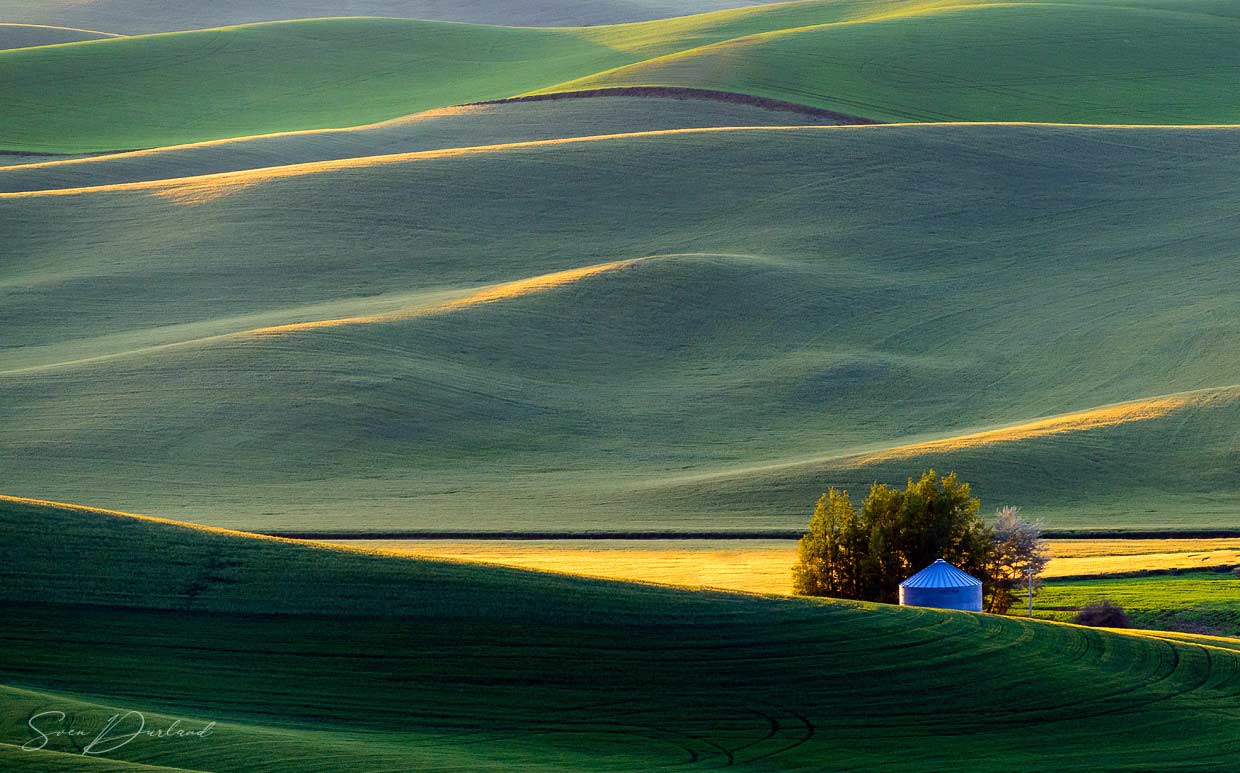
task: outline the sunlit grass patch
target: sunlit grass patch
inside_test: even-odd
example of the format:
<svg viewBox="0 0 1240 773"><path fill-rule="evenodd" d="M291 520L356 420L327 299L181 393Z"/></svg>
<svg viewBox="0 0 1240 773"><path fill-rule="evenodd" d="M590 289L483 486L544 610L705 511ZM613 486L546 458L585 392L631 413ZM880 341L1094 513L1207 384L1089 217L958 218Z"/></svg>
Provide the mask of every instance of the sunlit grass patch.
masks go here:
<svg viewBox="0 0 1240 773"><path fill-rule="evenodd" d="M1233 636L1240 636L1240 578L1226 566L1220 571L1192 571L1139 577L1050 580L1035 598L1034 615L1059 620L1071 620L1079 609L1092 601L1109 600L1121 606L1131 619L1134 627Z"/></svg>

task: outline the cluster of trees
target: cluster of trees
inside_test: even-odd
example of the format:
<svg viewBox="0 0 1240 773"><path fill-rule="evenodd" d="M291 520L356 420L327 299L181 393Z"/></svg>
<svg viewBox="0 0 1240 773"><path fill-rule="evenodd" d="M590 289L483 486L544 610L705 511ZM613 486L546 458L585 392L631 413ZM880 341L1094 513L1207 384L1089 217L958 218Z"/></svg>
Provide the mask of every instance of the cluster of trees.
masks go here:
<svg viewBox="0 0 1240 773"><path fill-rule="evenodd" d="M858 510L845 491L832 488L819 499L808 530L799 543L799 560L794 570L794 589L798 594L897 603L899 582L941 557L983 581L985 611L998 613L1007 612L1031 576L1036 580L1050 558L1036 526L1020 518L1017 508L999 510L994 526L987 525L980 516L980 501L972 496L969 484L959 481L954 473L943 477L930 470L901 490L876 482Z"/></svg>

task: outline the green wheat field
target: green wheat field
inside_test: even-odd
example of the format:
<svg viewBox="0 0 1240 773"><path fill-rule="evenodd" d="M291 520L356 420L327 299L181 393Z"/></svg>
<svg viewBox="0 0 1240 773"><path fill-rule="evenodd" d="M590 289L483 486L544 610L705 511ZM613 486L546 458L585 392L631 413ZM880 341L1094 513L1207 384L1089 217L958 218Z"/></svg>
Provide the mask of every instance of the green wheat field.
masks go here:
<svg viewBox="0 0 1240 773"><path fill-rule="evenodd" d="M1036 598L1038 620L599 579L292 541L442 535L774 535L800 531L828 485L863 491L931 469L956 471L992 509L1012 503L1060 537L1240 536L1240 6L1230 0L217 0L0 0L0 672L0 769L19 771L996 771L1240 771L1240 638L1240 579L1224 565L1137 576L1054 577ZM1121 602L1139 630L1096 630L1063 622L1097 597Z"/></svg>

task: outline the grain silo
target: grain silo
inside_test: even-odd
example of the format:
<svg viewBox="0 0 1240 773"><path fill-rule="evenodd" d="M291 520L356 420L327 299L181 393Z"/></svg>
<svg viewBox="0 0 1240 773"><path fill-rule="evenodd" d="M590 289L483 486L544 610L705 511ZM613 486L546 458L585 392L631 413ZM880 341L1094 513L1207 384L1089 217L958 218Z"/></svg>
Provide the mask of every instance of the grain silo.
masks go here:
<svg viewBox="0 0 1240 773"><path fill-rule="evenodd" d="M931 565L899 584L899 605L961 610L977 612L982 611L982 582L940 558Z"/></svg>

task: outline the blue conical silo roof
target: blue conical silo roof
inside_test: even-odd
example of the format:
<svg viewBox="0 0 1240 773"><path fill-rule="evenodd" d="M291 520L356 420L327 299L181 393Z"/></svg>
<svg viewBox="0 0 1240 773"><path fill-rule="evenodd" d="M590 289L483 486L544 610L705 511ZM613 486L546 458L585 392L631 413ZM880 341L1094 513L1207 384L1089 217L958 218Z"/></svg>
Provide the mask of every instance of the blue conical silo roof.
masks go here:
<svg viewBox="0 0 1240 773"><path fill-rule="evenodd" d="M981 586L981 581L940 558L926 568L900 583L900 587L923 588L947 588Z"/></svg>

